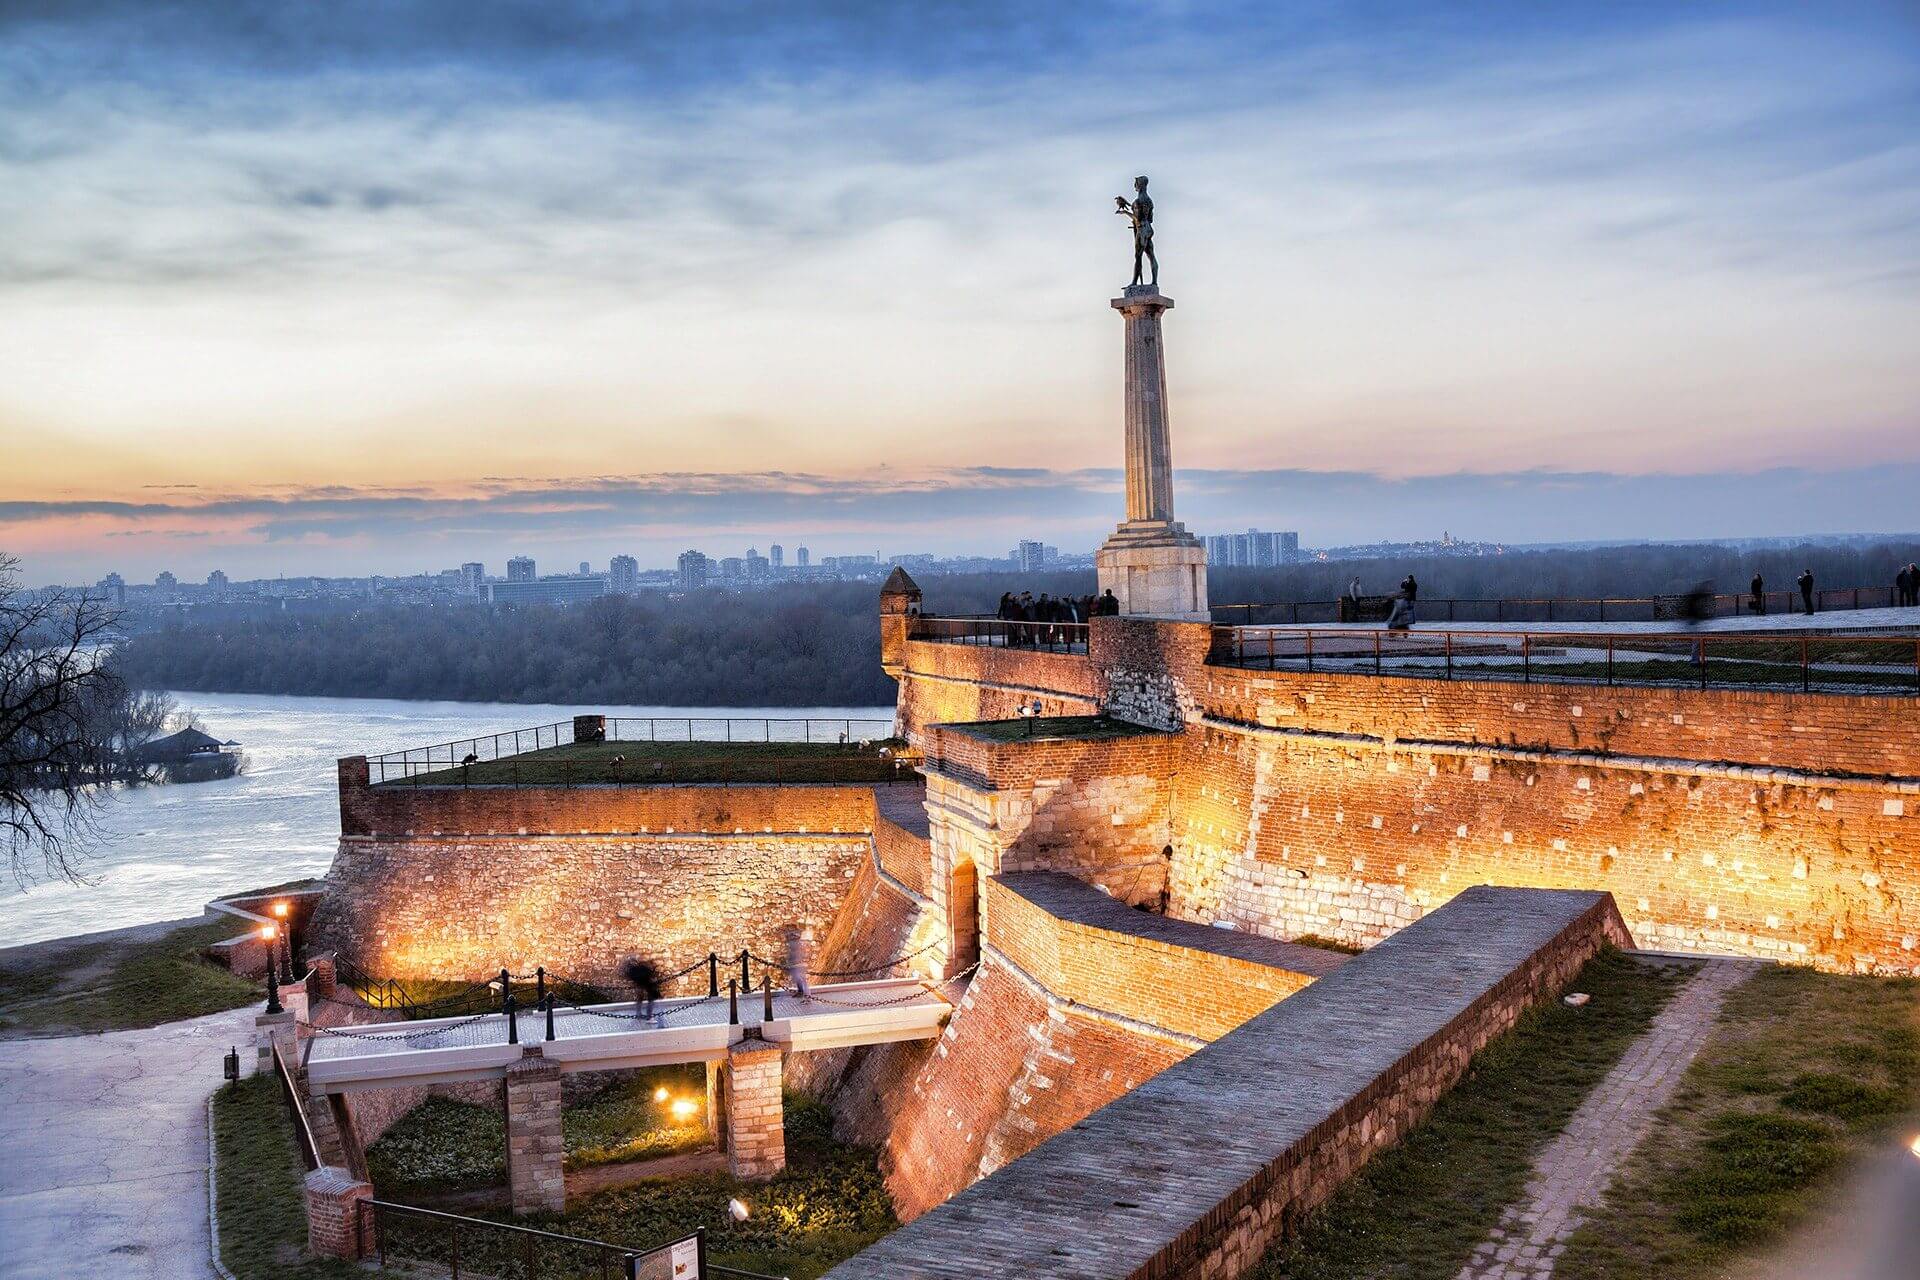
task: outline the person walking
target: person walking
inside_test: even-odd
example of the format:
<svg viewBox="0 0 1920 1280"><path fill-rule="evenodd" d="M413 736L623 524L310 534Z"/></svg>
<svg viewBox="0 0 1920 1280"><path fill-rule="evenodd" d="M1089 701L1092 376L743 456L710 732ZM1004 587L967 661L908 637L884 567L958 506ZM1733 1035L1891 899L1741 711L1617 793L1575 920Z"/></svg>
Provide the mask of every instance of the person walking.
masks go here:
<svg viewBox="0 0 1920 1280"><path fill-rule="evenodd" d="M1907 606L1910 581L1908 571L1904 566L1896 572L1895 586L1896 590L1895 597L1898 607Z"/></svg>
<svg viewBox="0 0 1920 1280"><path fill-rule="evenodd" d="M810 998L811 931L798 927L791 927L785 932L786 966L795 991L802 1000Z"/></svg>
<svg viewBox="0 0 1920 1280"><path fill-rule="evenodd" d="M1806 568L1796 579L1796 584L1802 597L1804 610L1807 615L1815 614L1814 597L1814 577L1810 568Z"/></svg>
<svg viewBox="0 0 1920 1280"><path fill-rule="evenodd" d="M645 1021L656 1022L655 1006L662 996L662 988L658 969L649 961L635 957L628 957L622 965L622 973L634 990L636 1014Z"/></svg>
<svg viewBox="0 0 1920 1280"><path fill-rule="evenodd" d="M1417 597L1418 585L1415 576L1410 572L1402 581L1401 588L1406 604L1406 621L1410 626L1416 621L1415 608Z"/></svg>
<svg viewBox="0 0 1920 1280"><path fill-rule="evenodd" d="M1750 584L1751 596L1751 611L1757 615L1765 615L1764 579L1760 573L1756 573L1753 577Z"/></svg>
<svg viewBox="0 0 1920 1280"><path fill-rule="evenodd" d="M1903 606L1920 606L1920 564L1910 562L1903 572L1905 583L1901 598Z"/></svg>

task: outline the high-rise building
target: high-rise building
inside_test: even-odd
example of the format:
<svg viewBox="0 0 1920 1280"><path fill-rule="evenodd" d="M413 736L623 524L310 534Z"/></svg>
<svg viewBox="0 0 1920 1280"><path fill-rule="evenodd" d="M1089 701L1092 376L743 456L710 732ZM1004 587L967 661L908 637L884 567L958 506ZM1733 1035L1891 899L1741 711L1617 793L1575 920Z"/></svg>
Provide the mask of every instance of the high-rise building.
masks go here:
<svg viewBox="0 0 1920 1280"><path fill-rule="evenodd" d="M170 571L163 571L155 578L155 589L161 599L171 599L177 594L178 581L175 575Z"/></svg>
<svg viewBox="0 0 1920 1280"><path fill-rule="evenodd" d="M721 557L717 563L717 575L724 580L739 580L745 577L745 563L743 557Z"/></svg>
<svg viewBox="0 0 1920 1280"><path fill-rule="evenodd" d="M680 554L677 561L679 585L684 589L698 589L706 586L711 574L711 562L704 554L696 550L690 550Z"/></svg>
<svg viewBox="0 0 1920 1280"><path fill-rule="evenodd" d="M750 548L744 560L744 575L749 582L763 582L770 576L771 562L768 557L760 555L757 550Z"/></svg>
<svg viewBox="0 0 1920 1280"><path fill-rule="evenodd" d="M229 588L229 577L223 571L216 569L208 574L206 582L209 589L216 594L224 594Z"/></svg>
<svg viewBox="0 0 1920 1280"><path fill-rule="evenodd" d="M497 605L568 604L599 597L607 594L609 584L606 578L596 575L559 575L531 580L495 582L488 585L487 599Z"/></svg>
<svg viewBox="0 0 1920 1280"><path fill-rule="evenodd" d="M581 560L578 565L578 572L579 576L587 576L592 573L589 561Z"/></svg>
<svg viewBox="0 0 1920 1280"><path fill-rule="evenodd" d="M111 572L98 583L98 590L107 600L116 605L125 605L126 584L121 574L115 572Z"/></svg>
<svg viewBox="0 0 1920 1280"><path fill-rule="evenodd" d="M808 547L802 545L797 548L796 555L796 565L800 568L806 568L810 566L810 552Z"/></svg>
<svg viewBox="0 0 1920 1280"><path fill-rule="evenodd" d="M616 555L609 561L609 572L611 588L615 593L629 594L638 590L638 566L636 558L626 555Z"/></svg>
<svg viewBox="0 0 1920 1280"><path fill-rule="evenodd" d="M1297 531L1283 531L1278 534L1280 541L1280 552L1279 563L1284 564L1291 564L1299 561L1299 535Z"/></svg>
<svg viewBox="0 0 1920 1280"><path fill-rule="evenodd" d="M1025 573L1037 572L1045 567L1047 547L1039 541L1022 539L1014 550L1013 557L1019 571Z"/></svg>
<svg viewBox="0 0 1920 1280"><path fill-rule="evenodd" d="M1250 529L1243 533L1212 535L1205 539L1209 563L1216 566L1271 567L1292 562L1298 558L1298 532L1273 532Z"/></svg>
<svg viewBox="0 0 1920 1280"><path fill-rule="evenodd" d="M784 567L784 547L780 544L772 544L769 549L769 559L771 568L777 571Z"/></svg>
<svg viewBox="0 0 1920 1280"><path fill-rule="evenodd" d="M461 565L460 570L462 589L470 595L481 596L485 594L486 576L484 564L480 562L468 562Z"/></svg>
<svg viewBox="0 0 1920 1280"><path fill-rule="evenodd" d="M507 561L507 582L532 582L536 576L534 558L526 556L514 556Z"/></svg>

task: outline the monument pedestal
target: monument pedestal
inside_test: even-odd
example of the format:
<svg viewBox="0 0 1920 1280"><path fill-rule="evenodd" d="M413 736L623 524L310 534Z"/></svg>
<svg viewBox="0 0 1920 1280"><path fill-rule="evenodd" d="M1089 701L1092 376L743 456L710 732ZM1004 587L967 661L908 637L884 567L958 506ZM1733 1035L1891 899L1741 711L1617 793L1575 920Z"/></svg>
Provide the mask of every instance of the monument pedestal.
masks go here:
<svg viewBox="0 0 1920 1280"><path fill-rule="evenodd" d="M1131 285L1110 305L1125 318L1125 398L1127 517L1095 554L1099 589L1113 591L1122 615L1144 615L1188 621L1209 621L1205 551L1202 543L1173 518L1172 470L1161 318L1174 302L1150 285Z"/></svg>
<svg viewBox="0 0 1920 1280"><path fill-rule="evenodd" d="M1113 590L1121 615L1144 615L1186 621L1209 621L1206 569L1207 559L1204 546L1177 521L1125 521L1095 553L1099 590Z"/></svg>

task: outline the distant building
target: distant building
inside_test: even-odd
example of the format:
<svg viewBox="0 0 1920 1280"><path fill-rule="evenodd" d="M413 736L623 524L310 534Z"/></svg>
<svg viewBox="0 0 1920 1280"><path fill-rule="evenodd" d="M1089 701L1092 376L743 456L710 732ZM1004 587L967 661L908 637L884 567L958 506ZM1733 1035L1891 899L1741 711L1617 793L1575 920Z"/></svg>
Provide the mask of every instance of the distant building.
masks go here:
<svg viewBox="0 0 1920 1280"><path fill-rule="evenodd" d="M525 556L516 556L508 560L506 572L508 582L533 582L536 577L535 562L533 558Z"/></svg>
<svg viewBox="0 0 1920 1280"><path fill-rule="evenodd" d="M769 558L761 555L754 549L750 549L744 561L745 578L750 582L765 582L770 575L771 563Z"/></svg>
<svg viewBox="0 0 1920 1280"><path fill-rule="evenodd" d="M223 571L216 569L209 573L206 580L207 587L214 593L225 593L229 587L229 577Z"/></svg>
<svg viewBox="0 0 1920 1280"><path fill-rule="evenodd" d="M111 572L98 582L98 592L115 606L124 605L126 596L126 585L122 575L116 572Z"/></svg>
<svg viewBox="0 0 1920 1280"><path fill-rule="evenodd" d="M1044 568L1047 562L1047 547L1039 541L1022 539L1013 552L1013 558L1019 571L1025 573L1036 572Z"/></svg>
<svg viewBox="0 0 1920 1280"><path fill-rule="evenodd" d="M809 548L803 545L797 548L796 555L796 566L805 569L810 566L811 560Z"/></svg>
<svg viewBox="0 0 1920 1280"><path fill-rule="evenodd" d="M780 544L772 544L769 549L768 557L770 562L771 568L777 571L784 567L784 547Z"/></svg>
<svg viewBox="0 0 1920 1280"><path fill-rule="evenodd" d="M592 570L588 561L583 560L578 563L578 575L585 576L591 574Z"/></svg>
<svg viewBox="0 0 1920 1280"><path fill-rule="evenodd" d="M609 578L612 591L617 594L631 594L638 589L639 570L637 560L629 555L616 555L609 561Z"/></svg>
<svg viewBox="0 0 1920 1280"><path fill-rule="evenodd" d="M177 577L171 571L163 571L156 577L154 585L156 593L161 599L172 599L177 595L178 587Z"/></svg>
<svg viewBox="0 0 1920 1280"><path fill-rule="evenodd" d="M495 605L570 604L607 595L609 586L608 578L598 575L558 575L531 580L489 583L488 600Z"/></svg>
<svg viewBox="0 0 1920 1280"><path fill-rule="evenodd" d="M466 593L477 597L485 595L486 577L484 564L480 562L467 562L460 565L460 577L462 588Z"/></svg>
<svg viewBox="0 0 1920 1280"><path fill-rule="evenodd" d="M1253 567L1273 567L1298 560L1298 532L1272 532L1250 529L1243 533L1213 535L1206 538L1209 564L1216 566Z"/></svg>
<svg viewBox="0 0 1920 1280"><path fill-rule="evenodd" d="M718 567L718 576L723 580L739 581L745 578L745 560L741 557L721 557L717 563Z"/></svg>
<svg viewBox="0 0 1920 1280"><path fill-rule="evenodd" d="M707 585L712 572L711 560L698 550L690 550L680 554L678 558L678 579L680 587L690 590L702 588Z"/></svg>

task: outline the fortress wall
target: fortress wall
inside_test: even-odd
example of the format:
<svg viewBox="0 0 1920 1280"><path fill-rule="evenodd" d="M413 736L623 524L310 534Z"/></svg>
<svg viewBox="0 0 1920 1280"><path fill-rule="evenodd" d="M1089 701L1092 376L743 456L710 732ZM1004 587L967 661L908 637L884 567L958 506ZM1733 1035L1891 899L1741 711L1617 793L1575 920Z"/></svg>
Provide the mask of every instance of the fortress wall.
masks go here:
<svg viewBox="0 0 1920 1280"><path fill-rule="evenodd" d="M366 760L353 756L340 762L341 832L344 836L485 835L710 832L870 833L873 829L874 805L872 786L823 784L741 785L436 786L366 785Z"/></svg>
<svg viewBox="0 0 1920 1280"><path fill-rule="evenodd" d="M899 1058L843 1087L835 1108L844 1116L880 1118L865 1129L884 1141L882 1164L899 1213L909 1220L1081 1120L1203 1045L1346 962L1343 956L1196 926L1136 911L1064 874L1018 873L986 880L982 961L944 1034L917 1064Z"/></svg>
<svg viewBox="0 0 1920 1280"><path fill-rule="evenodd" d="M925 896L929 891L931 859L928 829L924 808L924 788L914 787L912 799L913 807L918 811L917 820L912 820L910 815L890 815L884 805L877 815L874 830L875 852L881 868L913 892Z"/></svg>
<svg viewBox="0 0 1920 1280"><path fill-rule="evenodd" d="M907 642L905 667L900 677L896 718L902 733L916 744L923 744L925 729L932 724L1014 718L1019 707L1040 698L1045 715L1090 714L1095 708L1095 677L1085 655L922 641Z"/></svg>
<svg viewBox="0 0 1920 1280"><path fill-rule="evenodd" d="M746 946L763 955L780 955L785 928L798 925L824 934L872 847L869 834L747 835L686 833L674 835L342 838L315 921L316 944L334 948L369 974L401 978L482 978L504 966L523 973L541 964L557 975L617 988L620 959L638 953L675 970L717 949L724 953ZM704 973L695 973L677 985L683 993L704 986Z"/></svg>

